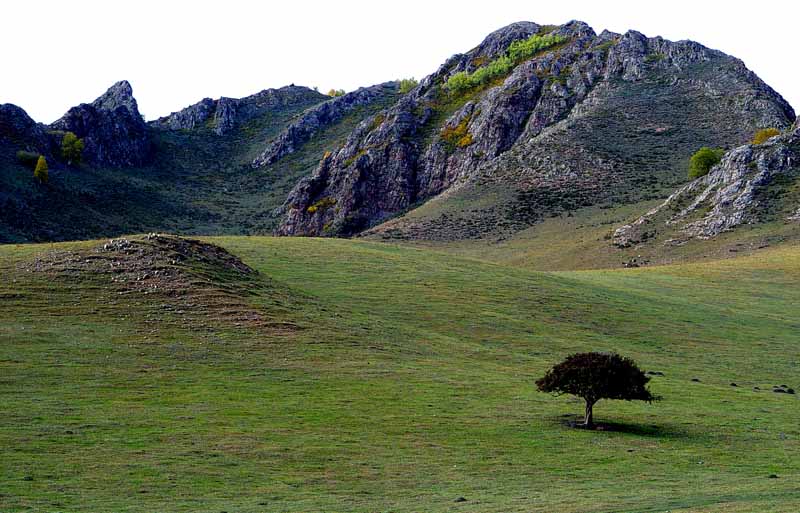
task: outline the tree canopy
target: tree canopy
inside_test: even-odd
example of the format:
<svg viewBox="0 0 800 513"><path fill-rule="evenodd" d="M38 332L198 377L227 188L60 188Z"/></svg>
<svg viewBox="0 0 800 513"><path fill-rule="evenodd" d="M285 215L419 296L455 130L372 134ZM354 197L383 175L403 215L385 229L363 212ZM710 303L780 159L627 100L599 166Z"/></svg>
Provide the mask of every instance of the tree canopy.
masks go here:
<svg viewBox="0 0 800 513"><path fill-rule="evenodd" d="M62 158L67 162L68 165L77 165L81 163L83 150L84 150L84 141L80 139L72 132L66 132L63 137L61 145Z"/></svg>
<svg viewBox="0 0 800 513"><path fill-rule="evenodd" d="M650 379L640 370L632 359L612 353L587 352L570 355L562 362L549 369L544 377L536 381L537 388L543 392L574 395L583 398L586 403L584 425L589 428L593 427L593 405L601 399L632 400L640 400L650 402L657 399L646 387Z"/></svg>
<svg viewBox="0 0 800 513"><path fill-rule="evenodd" d="M707 175L712 167L720 162L724 154L724 150L719 148L702 147L690 157L688 177L691 179L695 179Z"/></svg>
<svg viewBox="0 0 800 513"><path fill-rule="evenodd" d="M49 172L47 162L45 156L39 156L36 166L33 173L35 178L41 183L47 183L49 178Z"/></svg>

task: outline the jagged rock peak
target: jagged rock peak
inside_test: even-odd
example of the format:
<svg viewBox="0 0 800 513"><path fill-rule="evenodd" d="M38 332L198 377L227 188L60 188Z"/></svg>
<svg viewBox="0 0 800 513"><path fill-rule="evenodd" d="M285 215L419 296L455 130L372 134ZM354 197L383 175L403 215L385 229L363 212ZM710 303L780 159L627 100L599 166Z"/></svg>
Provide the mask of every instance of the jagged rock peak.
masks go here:
<svg viewBox="0 0 800 513"><path fill-rule="evenodd" d="M119 168L140 166L148 161L152 148L147 126L140 114L129 83L121 80L90 104L84 104L71 108L65 115L49 126L55 130L72 132L85 141L84 159L88 164L99 167L115 167Z"/></svg>
<svg viewBox="0 0 800 513"><path fill-rule="evenodd" d="M126 108L132 116L141 117L138 109L138 105L133 95L133 91L132 87L128 81L124 80L118 82L113 85L103 94L94 101L91 105L98 109L113 111L121 107Z"/></svg>

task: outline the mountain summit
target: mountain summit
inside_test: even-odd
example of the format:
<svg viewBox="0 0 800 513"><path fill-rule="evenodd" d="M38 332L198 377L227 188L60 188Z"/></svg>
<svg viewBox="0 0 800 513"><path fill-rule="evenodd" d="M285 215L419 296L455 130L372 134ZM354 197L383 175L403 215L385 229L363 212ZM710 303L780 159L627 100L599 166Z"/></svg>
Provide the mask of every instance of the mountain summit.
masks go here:
<svg viewBox="0 0 800 513"><path fill-rule="evenodd" d="M573 22L557 27L520 22L496 31L470 52L452 57L391 108L362 123L339 150L326 157L312 176L300 182L287 199L278 233L285 235L351 235L372 228L439 195L435 208L421 208L376 230L389 238L453 239L507 236L553 213L603 203L635 202L683 181L685 160L701 145L730 147L746 141L758 127L787 127L795 118L790 105L735 58L690 41L672 42L631 31L623 35L606 32L598 35L585 23Z"/></svg>

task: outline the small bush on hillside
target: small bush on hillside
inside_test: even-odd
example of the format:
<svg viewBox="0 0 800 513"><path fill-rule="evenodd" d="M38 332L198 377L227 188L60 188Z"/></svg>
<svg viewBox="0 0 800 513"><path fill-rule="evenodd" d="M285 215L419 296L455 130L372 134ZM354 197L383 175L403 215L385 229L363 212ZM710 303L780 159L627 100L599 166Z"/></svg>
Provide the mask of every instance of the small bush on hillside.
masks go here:
<svg viewBox="0 0 800 513"><path fill-rule="evenodd" d="M440 135L448 151L451 152L458 148L463 148L470 145L474 142L472 136L468 130L468 124L471 118L467 117L462 120L454 127L449 127L445 126L441 131Z"/></svg>
<svg viewBox="0 0 800 513"><path fill-rule="evenodd" d="M399 92L402 94L406 94L412 90L418 85L418 82L414 77L406 79L401 79L399 85Z"/></svg>
<svg viewBox="0 0 800 513"><path fill-rule="evenodd" d="M690 157L688 179L695 179L707 175L713 166L714 166L720 162L724 153L724 149L703 147Z"/></svg>
<svg viewBox="0 0 800 513"><path fill-rule="evenodd" d="M527 39L511 43L508 49L508 56L515 61L519 61L532 56L541 51L565 41L566 37L555 34L549 33L544 35L535 34Z"/></svg>
<svg viewBox="0 0 800 513"><path fill-rule="evenodd" d="M327 94L329 96L333 97L337 97L342 96L346 94L344 90L342 89L330 89Z"/></svg>
<svg viewBox="0 0 800 513"><path fill-rule="evenodd" d="M473 85L470 74L465 71L461 71L454 74L447 80L446 87L451 94L458 95L471 88Z"/></svg>
<svg viewBox="0 0 800 513"><path fill-rule="evenodd" d="M507 74L518 64L544 50L566 41L566 37L555 34L548 34L542 35L536 34L526 39L512 42L509 46L505 54L490 62L480 67L471 73L463 71L454 74L447 80L445 87L450 93L457 96L473 88L486 85L494 80Z"/></svg>
<svg viewBox="0 0 800 513"><path fill-rule="evenodd" d="M23 150L16 152L16 157L18 162L31 170L34 170L39 159L40 154L34 152L22 151Z"/></svg>
<svg viewBox="0 0 800 513"><path fill-rule="evenodd" d="M645 387L650 380L632 359L611 353L588 352L574 354L548 370L544 377L536 381L538 390L558 395L568 394L583 398L585 403L584 427L593 428L593 407L600 399L637 400L651 402L658 399Z"/></svg>
<svg viewBox="0 0 800 513"><path fill-rule="evenodd" d="M779 130L775 128L766 128L757 131L754 137L753 142L754 145L761 145L769 139L780 134Z"/></svg>
<svg viewBox="0 0 800 513"><path fill-rule="evenodd" d="M326 197L318 201L312 205L307 208L307 212L312 214L319 210L324 210L335 205L336 204L336 200L330 197Z"/></svg>
<svg viewBox="0 0 800 513"><path fill-rule="evenodd" d="M84 141L71 132L66 132L62 140L61 147L62 158L69 165L77 165L81 163L83 150L84 150Z"/></svg>
<svg viewBox="0 0 800 513"><path fill-rule="evenodd" d="M48 182L49 176L49 172L47 162L44 156L39 155L36 166L33 174L35 179L37 179L40 183L45 184Z"/></svg>

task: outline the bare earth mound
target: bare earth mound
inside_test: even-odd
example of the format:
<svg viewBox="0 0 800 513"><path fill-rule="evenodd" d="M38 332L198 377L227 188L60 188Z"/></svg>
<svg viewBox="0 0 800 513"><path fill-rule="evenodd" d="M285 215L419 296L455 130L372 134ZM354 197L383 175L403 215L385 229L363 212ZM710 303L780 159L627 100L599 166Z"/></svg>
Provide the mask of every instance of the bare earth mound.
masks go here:
<svg viewBox="0 0 800 513"><path fill-rule="evenodd" d="M46 273L59 280L90 282L107 290L117 303L124 302L148 309L145 323L156 324L169 320L176 320L186 328L208 330L222 326L236 327L292 329L294 325L277 322L267 317L264 310L256 305L253 300L269 287L269 282L259 276L257 272L223 248L197 240L158 234L150 234L142 237L113 239L97 247L75 251L52 251L38 255L33 261L22 265L23 270L36 273Z"/></svg>

